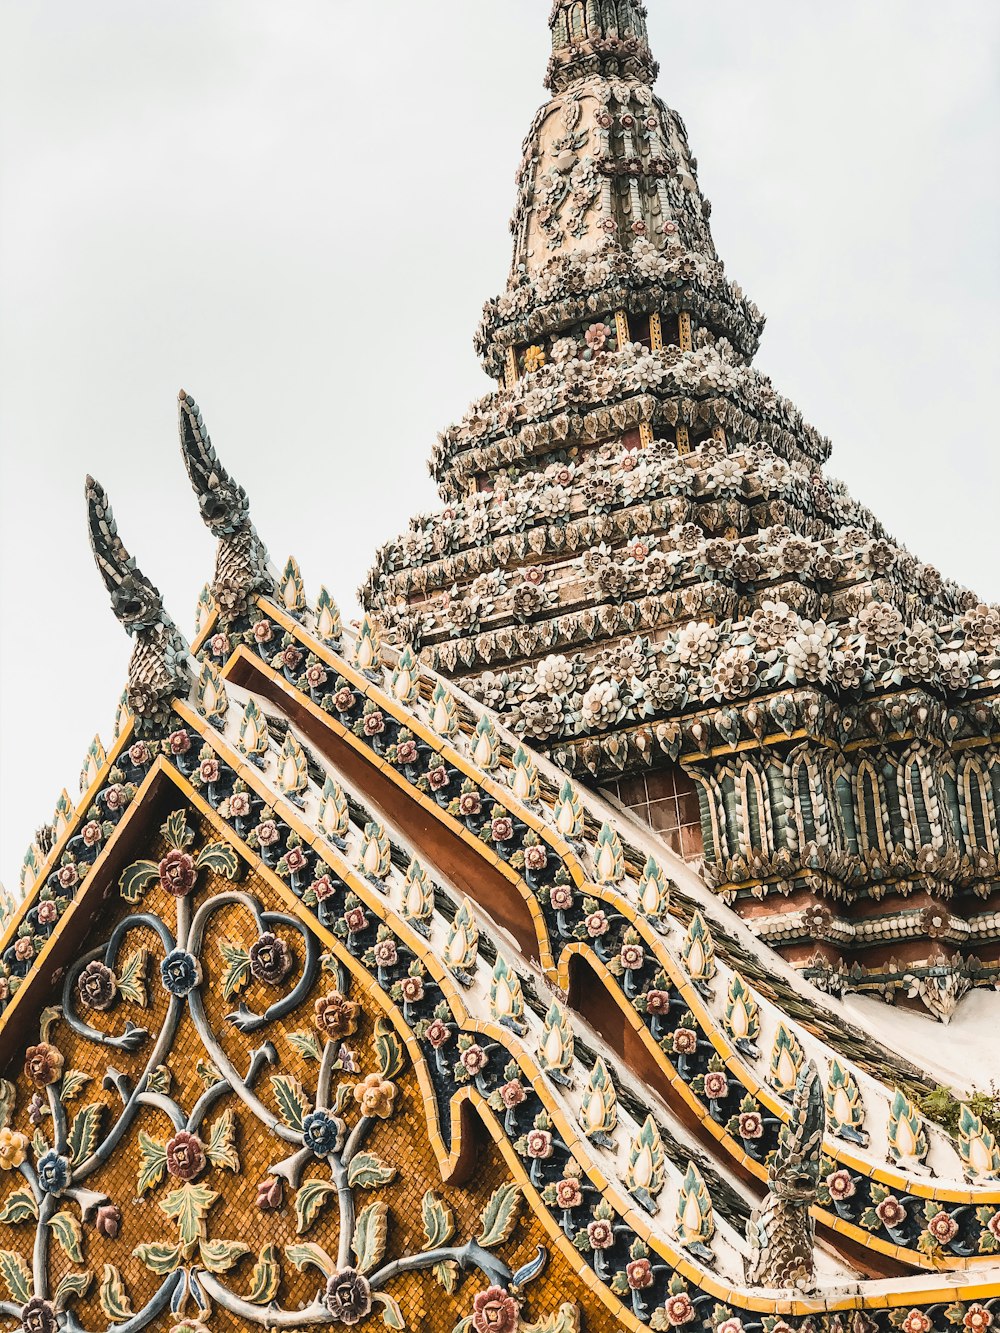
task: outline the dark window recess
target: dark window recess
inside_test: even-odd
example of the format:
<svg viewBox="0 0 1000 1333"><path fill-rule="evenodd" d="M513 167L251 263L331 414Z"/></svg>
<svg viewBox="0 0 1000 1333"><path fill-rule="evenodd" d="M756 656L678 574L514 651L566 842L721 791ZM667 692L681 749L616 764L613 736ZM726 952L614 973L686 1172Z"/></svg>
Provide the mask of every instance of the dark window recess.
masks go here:
<svg viewBox="0 0 1000 1333"><path fill-rule="evenodd" d="M671 849L687 860L693 860L703 855L703 838L696 782L681 769L668 767L610 784L606 790L663 839Z"/></svg>
<svg viewBox="0 0 1000 1333"><path fill-rule="evenodd" d="M630 451L639 450L642 446L641 432L639 428L633 428L625 433L622 438L622 443L625 449Z"/></svg>
<svg viewBox="0 0 1000 1333"><path fill-rule="evenodd" d="M706 424L698 423L688 427L690 448L694 448L707 440L713 438L713 428Z"/></svg>
<svg viewBox="0 0 1000 1333"><path fill-rule="evenodd" d="M680 324L679 315L675 313L663 313L661 317L662 340L664 347L673 345L680 348Z"/></svg>
<svg viewBox="0 0 1000 1333"><path fill-rule="evenodd" d="M494 482L493 478L485 475L480 475L476 477L476 491L482 493L488 493L494 491Z"/></svg>
<svg viewBox="0 0 1000 1333"><path fill-rule="evenodd" d="M632 343L640 343L647 349L651 348L651 340L650 319L649 315L638 315L628 314L629 339Z"/></svg>

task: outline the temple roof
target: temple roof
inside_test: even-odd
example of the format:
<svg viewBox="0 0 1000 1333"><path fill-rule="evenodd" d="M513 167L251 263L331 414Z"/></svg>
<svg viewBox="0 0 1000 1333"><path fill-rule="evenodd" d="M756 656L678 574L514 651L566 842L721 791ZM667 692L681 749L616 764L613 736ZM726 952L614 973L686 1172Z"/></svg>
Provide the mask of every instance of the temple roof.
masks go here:
<svg viewBox="0 0 1000 1333"><path fill-rule="evenodd" d="M533 1129L510 1110L492 1125L524 1163L524 1185L543 1222L554 1182L544 1165L553 1137L563 1143L636 1254L652 1253L664 1267L649 1303L618 1308L614 1272L597 1259L590 1281L626 1327L642 1327L677 1276L734 1309L800 1309L745 1287L743 1227L792 1142L810 1096L819 1097L822 1175L878 1199L890 1191L912 1220L884 1235L820 1191L815 1211L819 1229L809 1309L834 1308L848 1296L869 1311L925 1300L922 1269L949 1264L947 1252L925 1250L920 1219L967 1204L960 1245L975 1248L1000 1202L1000 1151L978 1117L965 1118L955 1138L919 1111L936 1081L879 1040L878 1023L817 990L767 949L692 871L620 810L571 783L478 704L402 651L382 642L372 620L346 631L327 592L309 601L292 560L233 615L205 599L192 653L167 702L130 688L134 710L123 704L113 742L0 944L5 980L0 1045L9 1055L51 990L52 969L72 964L78 927L109 894L133 902L157 863L130 862L164 810L180 803L278 895L290 922L364 974L435 1091L443 1172L453 1176L465 1151L458 1111L471 1077L490 1106L505 1107L501 1089L517 1081L540 1098ZM111 578L114 611L137 632L132 670L143 674L172 648L161 613L139 624ZM89 509L118 570L127 566L137 586L151 587L121 545L104 491L88 482ZM980 1300L997 1277L987 1266L956 1282L956 1297ZM452 1054L442 1060L433 1024L443 1022ZM880 1279L889 1257L911 1275ZM230 862L214 852L205 863L230 871ZM218 563L232 584L232 552ZM406 976L422 978L413 992L401 988ZM92 952L70 969L71 986Z"/></svg>

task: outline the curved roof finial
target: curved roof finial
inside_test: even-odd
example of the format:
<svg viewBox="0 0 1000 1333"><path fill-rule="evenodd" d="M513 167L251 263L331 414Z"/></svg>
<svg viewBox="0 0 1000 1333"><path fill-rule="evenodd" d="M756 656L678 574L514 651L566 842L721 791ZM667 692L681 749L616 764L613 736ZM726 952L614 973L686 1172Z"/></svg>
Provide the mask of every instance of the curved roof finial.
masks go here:
<svg viewBox="0 0 1000 1333"><path fill-rule="evenodd" d="M189 478L197 497L203 520L219 541L215 575L211 588L213 598L223 620L228 623L245 613L254 594L274 592L275 580L268 568L267 553L249 517L249 502L246 492L223 468L213 447L198 404L182 389L179 393L179 428L181 448Z"/></svg>
<svg viewBox="0 0 1000 1333"><path fill-rule="evenodd" d="M141 572L119 536L112 509L102 486L88 475L85 489L91 547L101 576L108 591L115 616L136 642L129 665L127 700L136 720L138 734L153 731L167 721L170 699L187 692L190 678L188 669L189 647L165 610L160 592Z"/></svg>

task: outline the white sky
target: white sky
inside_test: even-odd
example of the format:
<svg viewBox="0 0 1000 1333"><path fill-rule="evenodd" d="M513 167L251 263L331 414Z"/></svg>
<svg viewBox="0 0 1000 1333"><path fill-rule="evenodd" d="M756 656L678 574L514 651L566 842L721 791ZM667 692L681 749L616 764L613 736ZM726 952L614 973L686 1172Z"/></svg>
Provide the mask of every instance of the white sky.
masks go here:
<svg viewBox="0 0 1000 1333"><path fill-rule="evenodd" d="M488 386L470 349L482 302L506 281L514 172L533 111L542 100L549 0L85 0L4 0L0 7L0 375L2 651L0 675L0 877L15 888L24 848L65 784L74 798L81 759L96 729L108 738L131 644L114 620L87 547L82 488L88 469L108 487L124 537L186 633L214 558L175 445L175 396L181 385L197 396L222 459L250 491L256 523L277 562L295 552L312 595L323 581L347 608L375 547L436 501L424 464L435 436ZM1000 479L994 406L1000 301L1000 9L995 0L840 0L836 3L648 0L662 96L685 115L727 269L770 316L759 364L836 445L832 467L911 549L995 601L1000 598L994 536Z"/></svg>

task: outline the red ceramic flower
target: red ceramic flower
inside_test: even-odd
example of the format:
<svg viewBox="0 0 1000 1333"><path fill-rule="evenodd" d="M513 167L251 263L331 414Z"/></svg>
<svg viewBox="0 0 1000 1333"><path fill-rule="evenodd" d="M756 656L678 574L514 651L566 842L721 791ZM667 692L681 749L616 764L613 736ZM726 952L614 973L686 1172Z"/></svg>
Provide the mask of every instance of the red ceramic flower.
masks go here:
<svg viewBox="0 0 1000 1333"><path fill-rule="evenodd" d="M334 991L314 1002L314 1022L319 1031L334 1039L342 1039L355 1033L358 1025L358 1005L350 1001L339 991Z"/></svg>
<svg viewBox="0 0 1000 1333"><path fill-rule="evenodd" d="M557 1205L563 1209L571 1209L581 1206L584 1201L579 1179L575 1177L566 1177L558 1182L555 1187L555 1192Z"/></svg>
<svg viewBox="0 0 1000 1333"><path fill-rule="evenodd" d="M158 869L160 885L174 897L183 897L190 893L195 884L197 873L193 857L184 851L172 850L159 863Z"/></svg>
<svg viewBox="0 0 1000 1333"><path fill-rule="evenodd" d="M918 1309L911 1309L900 1325L903 1333L930 1333L932 1322L924 1312Z"/></svg>
<svg viewBox="0 0 1000 1333"><path fill-rule="evenodd" d="M502 1288L494 1286L475 1296L473 1303L472 1323L475 1333L516 1333L519 1318L518 1303Z"/></svg>
<svg viewBox="0 0 1000 1333"><path fill-rule="evenodd" d="M689 1297L685 1293L680 1293L668 1298L664 1308L667 1320L671 1326L677 1327L692 1321L695 1313L693 1305Z"/></svg>
<svg viewBox="0 0 1000 1333"><path fill-rule="evenodd" d="M641 1258L626 1264L626 1275L629 1287L633 1290L641 1290L652 1286L654 1279L651 1262L646 1258Z"/></svg>
<svg viewBox="0 0 1000 1333"><path fill-rule="evenodd" d="M587 1231L588 1239L592 1249L596 1251L611 1248L614 1243L614 1236L612 1223L607 1220L597 1220L588 1224Z"/></svg>
<svg viewBox="0 0 1000 1333"><path fill-rule="evenodd" d="M192 1181L205 1169L206 1159L203 1147L200 1141L193 1133L181 1130L166 1145L167 1170L171 1175L184 1182Z"/></svg>
<svg viewBox="0 0 1000 1333"><path fill-rule="evenodd" d="M970 1306L963 1318L963 1325L973 1333L983 1333L993 1324L993 1315L980 1303L976 1302Z"/></svg>
<svg viewBox="0 0 1000 1333"><path fill-rule="evenodd" d="M905 1207L895 1196L889 1195L877 1205L875 1211L881 1223L888 1228L898 1228L906 1219L907 1214Z"/></svg>
<svg viewBox="0 0 1000 1333"><path fill-rule="evenodd" d="M928 1221L927 1228L937 1243L943 1246L950 1244L959 1231L958 1225L950 1213L942 1209Z"/></svg>
<svg viewBox="0 0 1000 1333"><path fill-rule="evenodd" d="M26 1052L24 1069L26 1077L37 1088L43 1088L57 1082L62 1073L64 1062L63 1054L55 1047L48 1043L43 1042L29 1048Z"/></svg>
<svg viewBox="0 0 1000 1333"><path fill-rule="evenodd" d="M856 1191L855 1182L849 1171L841 1169L830 1174L826 1179L826 1185L832 1199L836 1201L846 1200L854 1195Z"/></svg>
<svg viewBox="0 0 1000 1333"><path fill-rule="evenodd" d="M442 1047L450 1040L452 1035L447 1025L440 1019L434 1019L429 1025L426 1031L426 1038L434 1049L438 1049Z"/></svg>

